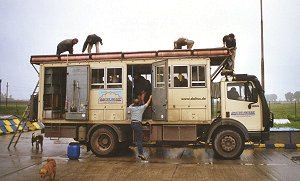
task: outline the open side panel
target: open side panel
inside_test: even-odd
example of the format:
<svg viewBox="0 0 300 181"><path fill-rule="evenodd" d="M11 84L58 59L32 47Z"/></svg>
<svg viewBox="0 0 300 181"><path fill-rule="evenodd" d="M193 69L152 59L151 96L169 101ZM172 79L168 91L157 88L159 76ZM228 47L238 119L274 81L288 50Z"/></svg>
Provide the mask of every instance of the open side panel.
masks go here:
<svg viewBox="0 0 300 181"><path fill-rule="evenodd" d="M152 106L153 110L152 119L155 120L163 120L163 121L167 120L167 100L168 82L169 78L168 73L168 66L167 61L160 61L162 62L153 63L152 66L152 93L153 97Z"/></svg>
<svg viewBox="0 0 300 181"><path fill-rule="evenodd" d="M44 80L42 81L44 89L42 92L43 92L43 109L42 118L45 119L60 119L64 118L65 113L66 91L66 68L64 67L45 67L44 72Z"/></svg>
<svg viewBox="0 0 300 181"><path fill-rule="evenodd" d="M67 106L66 119L73 120L87 120L88 118L87 112L88 100L88 78L89 66L69 66L71 67L67 67L67 85L66 89L67 101Z"/></svg>

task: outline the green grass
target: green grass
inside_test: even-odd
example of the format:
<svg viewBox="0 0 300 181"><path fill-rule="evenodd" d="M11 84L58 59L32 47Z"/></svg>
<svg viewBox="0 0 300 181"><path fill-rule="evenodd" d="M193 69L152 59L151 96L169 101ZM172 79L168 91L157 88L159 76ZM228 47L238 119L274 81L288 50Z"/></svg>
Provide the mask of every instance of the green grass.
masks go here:
<svg viewBox="0 0 300 181"><path fill-rule="evenodd" d="M296 128L300 129L300 121L294 122L295 121L291 121L291 123L283 124L274 124L273 128L274 127L276 128L285 127L292 128Z"/></svg>
<svg viewBox="0 0 300 181"><path fill-rule="evenodd" d="M295 104L295 102L291 102L293 103L269 103L270 110L274 113L275 119L287 119L292 116L295 117L295 114L299 116L300 116L300 103Z"/></svg>
<svg viewBox="0 0 300 181"><path fill-rule="evenodd" d="M3 102L1 102L0 109L0 115L16 115L21 117L22 116L24 111L25 111L27 104L27 102L20 101L22 102L12 102L14 103L9 102L7 105Z"/></svg>
<svg viewBox="0 0 300 181"><path fill-rule="evenodd" d="M281 103L269 103L270 110L274 113L274 118L277 119L289 119L290 123L286 124L274 124L274 127L284 127L299 128L300 130L300 103L295 104L297 103L294 102L290 103L283 102Z"/></svg>

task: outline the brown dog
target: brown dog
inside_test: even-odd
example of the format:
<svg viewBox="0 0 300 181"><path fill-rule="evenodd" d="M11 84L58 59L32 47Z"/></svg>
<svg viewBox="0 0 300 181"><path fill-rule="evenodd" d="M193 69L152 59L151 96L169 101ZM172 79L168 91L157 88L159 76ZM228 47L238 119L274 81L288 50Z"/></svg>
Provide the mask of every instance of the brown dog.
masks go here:
<svg viewBox="0 0 300 181"><path fill-rule="evenodd" d="M40 173L39 171L41 179L44 180L46 176L49 176L49 180L54 180L56 173L56 163L54 159L48 158L47 161L48 162L44 165L43 166L40 170Z"/></svg>

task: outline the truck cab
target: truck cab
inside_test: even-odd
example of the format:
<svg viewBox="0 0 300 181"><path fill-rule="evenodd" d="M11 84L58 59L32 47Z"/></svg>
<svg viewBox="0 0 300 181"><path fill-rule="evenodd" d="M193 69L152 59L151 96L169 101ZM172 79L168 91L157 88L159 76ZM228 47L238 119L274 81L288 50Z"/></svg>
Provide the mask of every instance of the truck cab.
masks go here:
<svg viewBox="0 0 300 181"><path fill-rule="evenodd" d="M217 109L217 114L212 123L210 133L214 133L212 142L215 153L221 155L230 157L234 154L240 154L237 147L244 147L244 142L249 141L258 142L269 139L269 130L273 125L273 120L272 113L270 113L266 100L264 96L264 92L257 78L253 75L241 74L237 74L229 77L223 77L220 82L216 84L217 89L221 91L217 93L216 101Z"/></svg>

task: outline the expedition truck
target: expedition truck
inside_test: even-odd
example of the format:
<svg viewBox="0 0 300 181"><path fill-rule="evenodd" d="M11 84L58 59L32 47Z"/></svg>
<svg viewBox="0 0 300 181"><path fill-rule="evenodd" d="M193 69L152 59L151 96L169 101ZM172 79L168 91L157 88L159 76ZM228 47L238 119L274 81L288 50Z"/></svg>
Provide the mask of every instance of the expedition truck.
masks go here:
<svg viewBox="0 0 300 181"><path fill-rule="evenodd" d="M233 159L241 155L246 141L261 142L268 139L270 128L273 124L273 119L268 107L263 90L257 78L252 75L227 73L224 68L230 59L230 54L226 48L213 48L209 49L179 50L146 51L142 52L117 52L90 54L58 55L41 55L31 56L31 62L33 66L39 65L39 90L35 100L37 106L36 117L45 124L45 137L56 137L73 138L83 144L97 156L103 156L110 155L121 149L128 147L134 143L134 134L130 125L130 116L127 109L138 92L134 89L140 86L144 86L145 79L150 86L145 94L153 94L152 104L145 111L143 117L143 140L144 144L165 145L184 145L202 143L211 144L216 155L226 159ZM142 81L136 81L137 74L141 76L144 81L143 85L139 85ZM212 81L223 71L220 82Z"/></svg>

